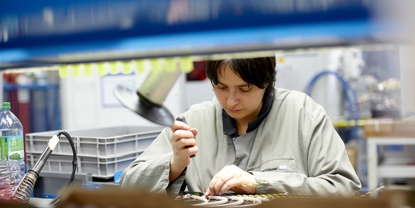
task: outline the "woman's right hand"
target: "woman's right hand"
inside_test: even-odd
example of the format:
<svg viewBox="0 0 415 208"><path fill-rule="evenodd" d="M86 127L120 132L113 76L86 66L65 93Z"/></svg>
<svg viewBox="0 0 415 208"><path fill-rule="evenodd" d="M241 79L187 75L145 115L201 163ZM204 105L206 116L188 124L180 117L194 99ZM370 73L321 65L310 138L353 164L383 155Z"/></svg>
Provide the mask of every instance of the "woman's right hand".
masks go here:
<svg viewBox="0 0 415 208"><path fill-rule="evenodd" d="M198 148L196 145L196 136L198 131L194 128L190 128L186 123L179 121L175 120L174 124L169 128L172 130L173 134L171 138L171 142L173 150L173 155L170 162L170 176L169 178L171 182L177 179L183 171L190 163L190 156L194 155L198 152Z"/></svg>

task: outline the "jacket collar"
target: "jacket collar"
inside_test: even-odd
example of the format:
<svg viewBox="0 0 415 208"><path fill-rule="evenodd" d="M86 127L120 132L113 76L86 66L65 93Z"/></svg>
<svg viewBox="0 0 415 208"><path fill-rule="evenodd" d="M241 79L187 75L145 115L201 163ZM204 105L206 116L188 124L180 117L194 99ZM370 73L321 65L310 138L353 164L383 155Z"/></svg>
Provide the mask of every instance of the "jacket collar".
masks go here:
<svg viewBox="0 0 415 208"><path fill-rule="evenodd" d="M248 127L246 132L248 133L256 129L266 117L270 111L274 100L274 96L271 96L271 97L264 99L262 107L259 113L257 118L249 123ZM234 119L228 115L224 109L222 109L222 113L223 131L224 134L230 136L235 137L239 136L237 132L236 126L235 119Z"/></svg>

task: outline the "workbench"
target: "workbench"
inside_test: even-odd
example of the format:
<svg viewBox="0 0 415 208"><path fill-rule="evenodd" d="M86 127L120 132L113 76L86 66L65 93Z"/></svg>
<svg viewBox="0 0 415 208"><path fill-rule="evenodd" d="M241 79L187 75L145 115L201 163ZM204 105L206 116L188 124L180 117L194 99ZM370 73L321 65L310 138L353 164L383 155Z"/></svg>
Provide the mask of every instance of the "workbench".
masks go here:
<svg viewBox="0 0 415 208"><path fill-rule="evenodd" d="M379 164L379 158L383 152L378 151L378 146L385 145L415 145L415 132L398 132L376 133L369 133L365 132L365 136L367 140L367 154L368 176L368 189L371 190L377 187L381 182L381 178L415 178L415 165L399 164L389 165L385 165ZM378 193L375 192L371 194L371 197L376 197Z"/></svg>

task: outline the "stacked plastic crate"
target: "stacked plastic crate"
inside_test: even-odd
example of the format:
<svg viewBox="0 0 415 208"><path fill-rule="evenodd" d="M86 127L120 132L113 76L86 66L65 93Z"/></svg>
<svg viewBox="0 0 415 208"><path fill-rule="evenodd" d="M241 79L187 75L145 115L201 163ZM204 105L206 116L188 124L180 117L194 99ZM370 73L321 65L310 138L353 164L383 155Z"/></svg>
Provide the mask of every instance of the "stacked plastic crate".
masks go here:
<svg viewBox="0 0 415 208"><path fill-rule="evenodd" d="M93 177L102 178L109 178L113 177L115 172L125 169L128 165L146 149L158 135L161 131L162 127L123 126L122 126L118 127L113 127L67 131L72 137L77 150L78 168L77 173L91 173ZM70 144L65 137L61 137L58 145L43 167L42 172L65 172L70 173L72 170L72 164L73 156ZM26 154L27 164L29 169L35 165L41 154L48 145L49 139L59 131L43 132L26 134Z"/></svg>

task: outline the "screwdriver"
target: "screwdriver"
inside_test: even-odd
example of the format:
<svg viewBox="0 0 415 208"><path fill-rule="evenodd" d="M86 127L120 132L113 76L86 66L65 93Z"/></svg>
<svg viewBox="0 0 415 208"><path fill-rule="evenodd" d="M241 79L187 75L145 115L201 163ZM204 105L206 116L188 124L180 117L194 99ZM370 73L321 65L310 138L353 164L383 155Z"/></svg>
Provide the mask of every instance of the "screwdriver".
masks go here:
<svg viewBox="0 0 415 208"><path fill-rule="evenodd" d="M197 165L196 161L194 161L195 154L191 155L190 157L194 162L193 161L196 170L197 176L201 185L202 191L204 195L205 191L202 180L201 179ZM185 117L181 115L180 115L175 119L178 121L180 121L187 124Z"/></svg>

